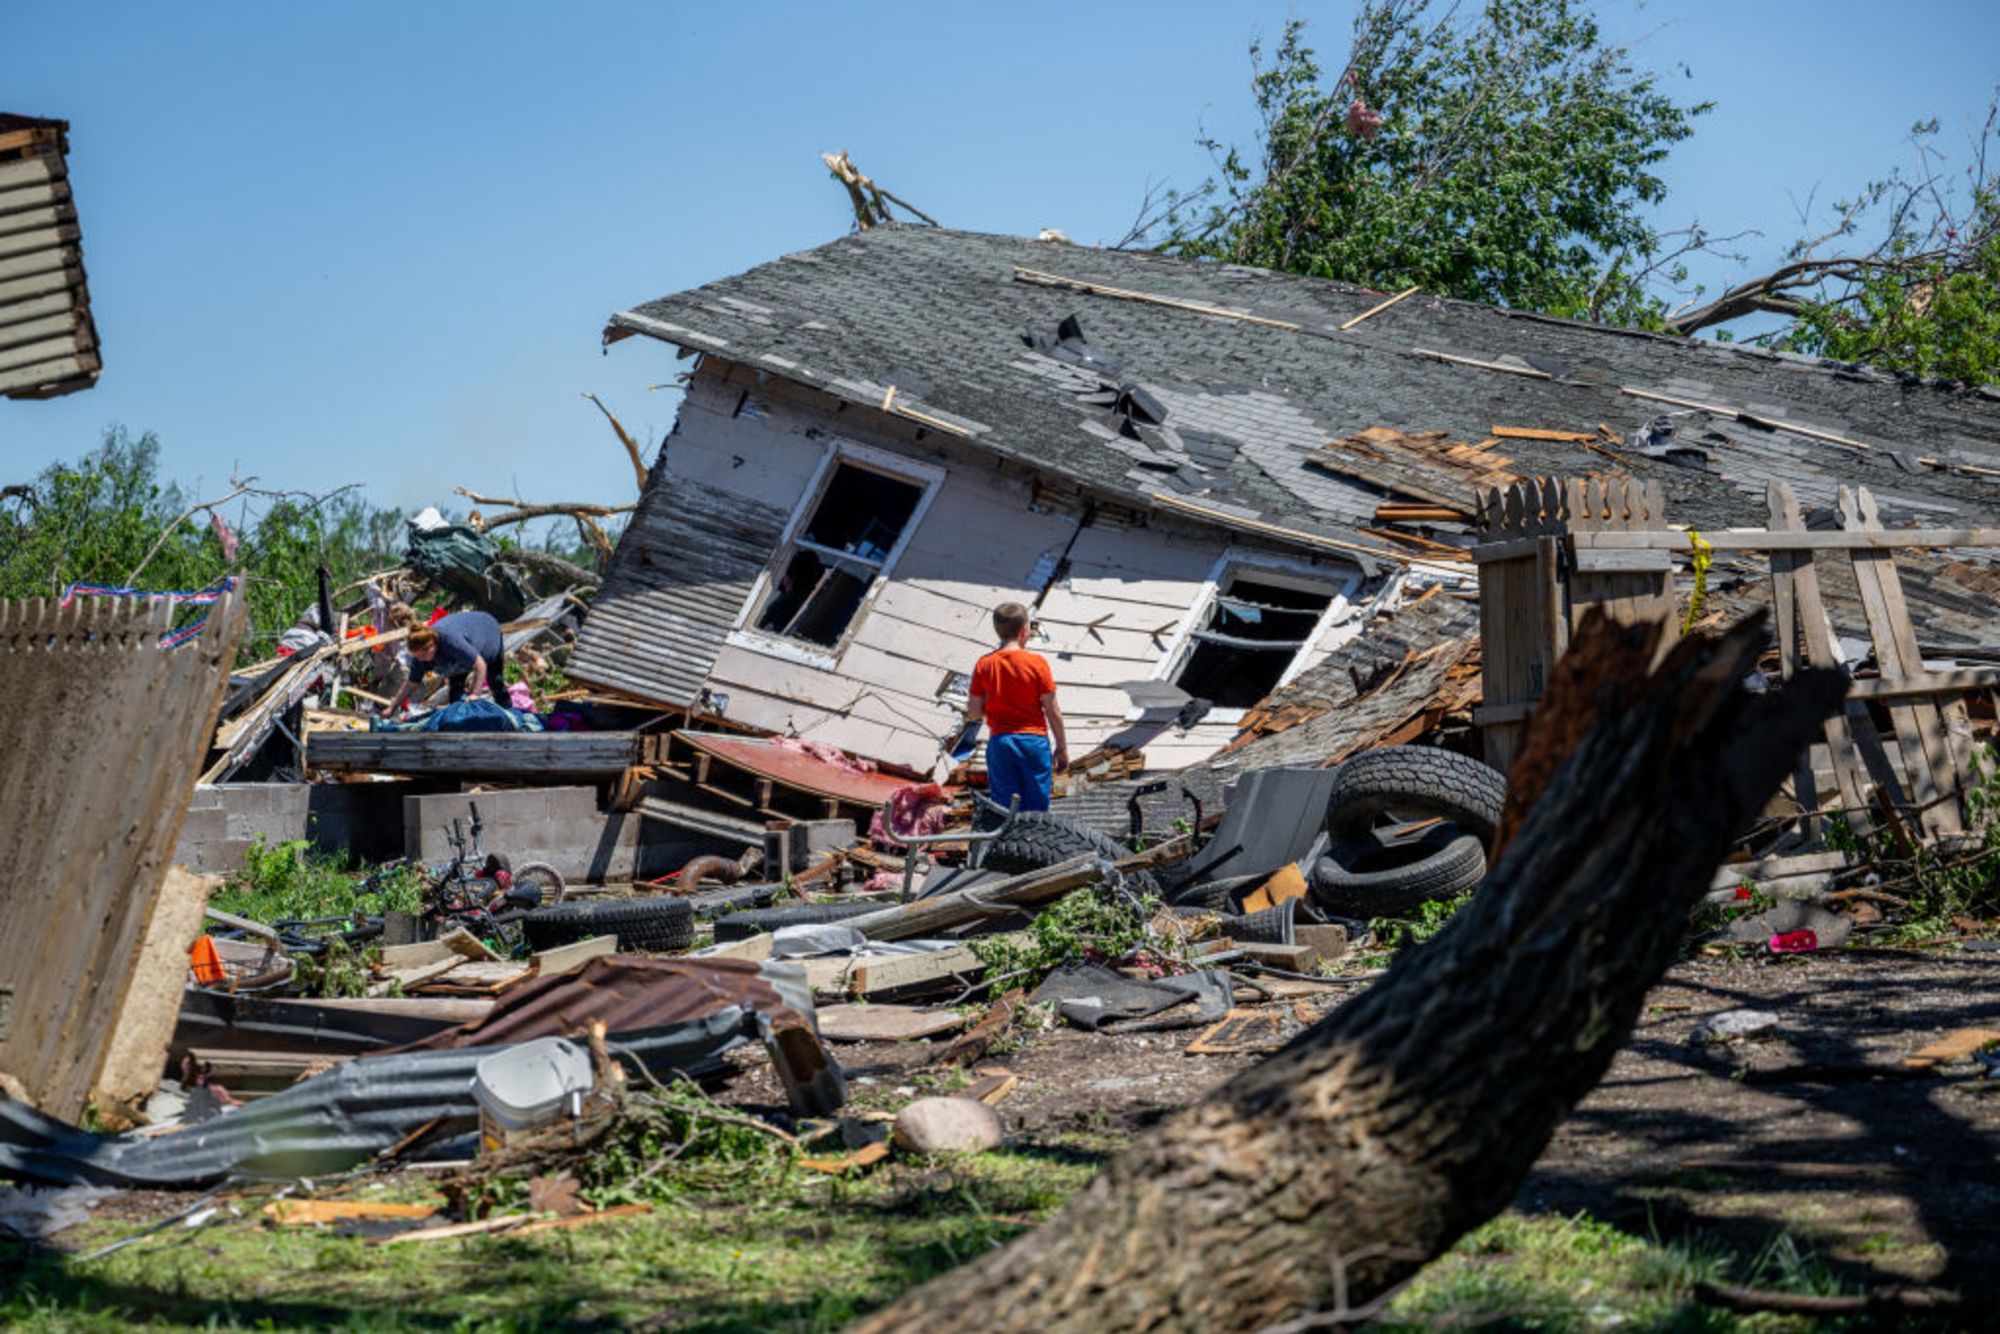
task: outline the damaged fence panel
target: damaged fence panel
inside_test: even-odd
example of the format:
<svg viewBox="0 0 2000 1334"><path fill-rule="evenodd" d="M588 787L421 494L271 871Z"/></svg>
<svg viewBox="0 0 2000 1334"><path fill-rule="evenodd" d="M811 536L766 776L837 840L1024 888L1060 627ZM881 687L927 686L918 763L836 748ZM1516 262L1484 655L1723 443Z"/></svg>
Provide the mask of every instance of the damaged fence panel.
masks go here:
<svg viewBox="0 0 2000 1334"><path fill-rule="evenodd" d="M246 613L240 595L226 591L213 605L199 634L175 647L161 647L171 627L172 606L164 601L0 602L0 694L8 743L0 758L0 809L6 812L0 858L0 1071L17 1078L38 1107L71 1119L82 1112L103 1063L215 720Z"/></svg>

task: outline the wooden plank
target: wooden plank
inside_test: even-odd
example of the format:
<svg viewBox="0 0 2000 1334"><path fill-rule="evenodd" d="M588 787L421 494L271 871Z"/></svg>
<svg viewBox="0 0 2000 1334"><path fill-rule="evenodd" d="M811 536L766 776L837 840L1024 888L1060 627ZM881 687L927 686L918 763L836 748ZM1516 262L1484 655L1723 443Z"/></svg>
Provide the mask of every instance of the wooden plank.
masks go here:
<svg viewBox="0 0 2000 1334"><path fill-rule="evenodd" d="M872 1004L837 1004L816 1007L818 1026L821 1037L827 1040L848 1042L917 1040L955 1031L966 1026L967 1017L952 1009L876 1003Z"/></svg>
<svg viewBox="0 0 2000 1334"><path fill-rule="evenodd" d="M953 946L946 949L911 955L897 955L880 958L861 957L855 960L849 976L849 989L853 995L866 996L955 977L973 978L983 971L985 965L970 949L963 946Z"/></svg>
<svg viewBox="0 0 2000 1334"><path fill-rule="evenodd" d="M531 971L537 976L552 976L568 972L580 967L590 959L617 953L617 939L615 935L600 935L536 953L530 956Z"/></svg>
<svg viewBox="0 0 2000 1334"><path fill-rule="evenodd" d="M1726 530L1701 532L1702 539L1717 551L1884 551L1924 548L1954 549L2000 546L2000 528L1918 529L1807 531ZM1572 541L1576 549L1613 550L1654 549L1689 551L1688 534L1674 530L1586 531L1573 534Z"/></svg>
<svg viewBox="0 0 2000 1334"><path fill-rule="evenodd" d="M317 732L306 738L308 767L335 772L470 775L573 775L615 778L638 760L637 734L627 732L567 733Z"/></svg>
<svg viewBox="0 0 2000 1334"><path fill-rule="evenodd" d="M1771 552L1770 557L1773 613L1779 640L1782 680L1795 678L1802 663L1798 610L1795 592L1796 570L1811 559L1809 552ZM1818 812L1819 802L1811 751L1809 747L1796 761L1793 778L1793 794L1801 808L1802 831L1810 838L1820 838L1822 822ZM1776 514L1777 507L1774 503L1770 510Z"/></svg>
<svg viewBox="0 0 2000 1334"><path fill-rule="evenodd" d="M177 864L168 869L136 960L92 1097L128 1105L151 1095L164 1071L189 973L188 948L202 932L203 915L210 891L221 883L221 877L201 876Z"/></svg>
<svg viewBox="0 0 2000 1334"><path fill-rule="evenodd" d="M1896 697L1888 705L1909 777L1911 794L1919 806L1918 819L1927 832L1937 837L1961 832L1964 826L1955 802L1941 799L1957 792L1956 767L1937 704L1926 698ZM1853 551L1850 556L1883 679L1895 681L1923 668L1892 557L1880 551ZM1879 512L1866 488L1857 493L1843 486L1839 492L1839 508L1849 531L1881 531Z"/></svg>
<svg viewBox="0 0 2000 1334"><path fill-rule="evenodd" d="M1824 730L1831 766L1846 818L1857 831L1868 832L1874 827L1866 786L1864 765L1854 733L1857 727L1872 733L1873 727L1862 705L1851 700L1842 713L1827 718ZM1837 638L1821 597L1816 571L1809 552L1789 569L1805 653L1813 665L1839 669L1841 662ZM1766 489L1772 534L1804 531L1804 520L1795 493L1788 482L1773 480Z"/></svg>
<svg viewBox="0 0 2000 1334"><path fill-rule="evenodd" d="M1926 671L1910 674L1897 679L1886 678L1858 680L1852 683L1849 694L1853 697L1867 699L1893 699L1929 695L1944 695L2000 687L2000 666L1939 671Z"/></svg>

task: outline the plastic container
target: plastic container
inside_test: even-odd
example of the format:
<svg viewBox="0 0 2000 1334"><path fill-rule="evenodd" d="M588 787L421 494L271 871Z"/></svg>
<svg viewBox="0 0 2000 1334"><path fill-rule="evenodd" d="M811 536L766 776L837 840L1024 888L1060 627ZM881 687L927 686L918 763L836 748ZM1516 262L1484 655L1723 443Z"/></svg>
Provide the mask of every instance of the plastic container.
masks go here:
<svg viewBox="0 0 2000 1334"><path fill-rule="evenodd" d="M482 1059L476 1065L472 1092L480 1110L481 1144L488 1153L503 1148L511 1136L563 1119L580 1117L583 1098L594 1088L595 1078L589 1051L566 1039L553 1037L532 1040Z"/></svg>
<svg viewBox="0 0 2000 1334"><path fill-rule="evenodd" d="M1287 898L1271 908L1225 921L1223 929L1228 936L1236 941L1288 945L1295 943L1294 922L1299 900Z"/></svg>

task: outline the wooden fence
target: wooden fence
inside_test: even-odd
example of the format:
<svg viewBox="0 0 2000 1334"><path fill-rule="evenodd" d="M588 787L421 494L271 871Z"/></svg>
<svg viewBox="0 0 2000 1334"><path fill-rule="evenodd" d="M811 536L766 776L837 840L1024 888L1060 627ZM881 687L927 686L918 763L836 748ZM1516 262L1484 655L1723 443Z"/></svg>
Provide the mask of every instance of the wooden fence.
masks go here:
<svg viewBox="0 0 2000 1334"><path fill-rule="evenodd" d="M1577 620L1588 606L1599 606L1618 621L1665 618L1669 647L1679 626L1671 560L1676 551L1704 562L1710 552L1762 552L1770 562L1769 594L1785 679L1805 666L1842 666L1837 638L1821 594L1816 559L1850 559L1872 643L1876 676L1853 682L1844 712L1827 722L1824 747L1801 757L1793 785L1810 832L1816 832L1823 806L1814 772L1829 771L1848 822L1865 831L1882 819L1933 836L1957 835L1965 826L1962 797L1971 762L1971 728L1963 693L2000 687L2000 668L1930 672L1923 665L1893 557L1895 550L2000 547L2000 529L1885 529L1867 489L1840 490L1841 530L1809 532L1790 485L1774 481L1768 491L1769 529L1696 533L1668 528L1659 484L1615 478L1536 479L1481 496L1479 562L1486 702L1473 716L1484 729L1486 759L1504 771L1512 762L1529 716Z"/></svg>
<svg viewBox="0 0 2000 1334"><path fill-rule="evenodd" d="M83 600L63 608L47 601L0 602L0 701L5 701L6 741L0 748L0 1071L18 1078L41 1110L72 1119L79 1117L96 1083L211 734L245 616L240 595L224 594L198 637L175 649L158 646L172 618L168 603Z"/></svg>

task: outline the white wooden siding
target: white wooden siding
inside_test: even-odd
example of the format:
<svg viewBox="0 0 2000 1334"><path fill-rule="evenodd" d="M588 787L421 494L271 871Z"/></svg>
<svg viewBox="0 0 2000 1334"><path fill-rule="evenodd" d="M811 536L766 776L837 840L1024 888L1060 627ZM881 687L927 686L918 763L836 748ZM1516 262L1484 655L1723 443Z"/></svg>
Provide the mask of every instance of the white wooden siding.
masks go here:
<svg viewBox="0 0 2000 1334"><path fill-rule="evenodd" d="M729 718L742 724L811 737L878 760L928 771L960 711L937 694L949 672L967 672L992 645L991 610L1002 601L1041 602L1032 648L1050 658L1074 754L1080 755L1128 728L1139 713L1118 683L1158 679L1231 547L1227 535L1195 526L1137 527L1101 519L1079 530L1076 514L1037 508L1027 483L974 461L953 462L907 535L889 578L876 582L840 650L772 645L738 634L715 655L707 685L730 697ZM947 462L936 449L866 434L853 414L833 414L812 392L777 382L756 387L745 373L707 369L695 377L668 449L673 471L791 513L806 498L837 438L890 449L935 467ZM1171 729L1146 746L1150 767L1176 767L1205 758L1233 738L1234 726L1217 719L1182 734ZM1032 582L1067 554L1065 577L1045 592ZM1328 633L1306 660L1319 661L1337 637ZM755 412L736 413L746 386L756 401Z"/></svg>

